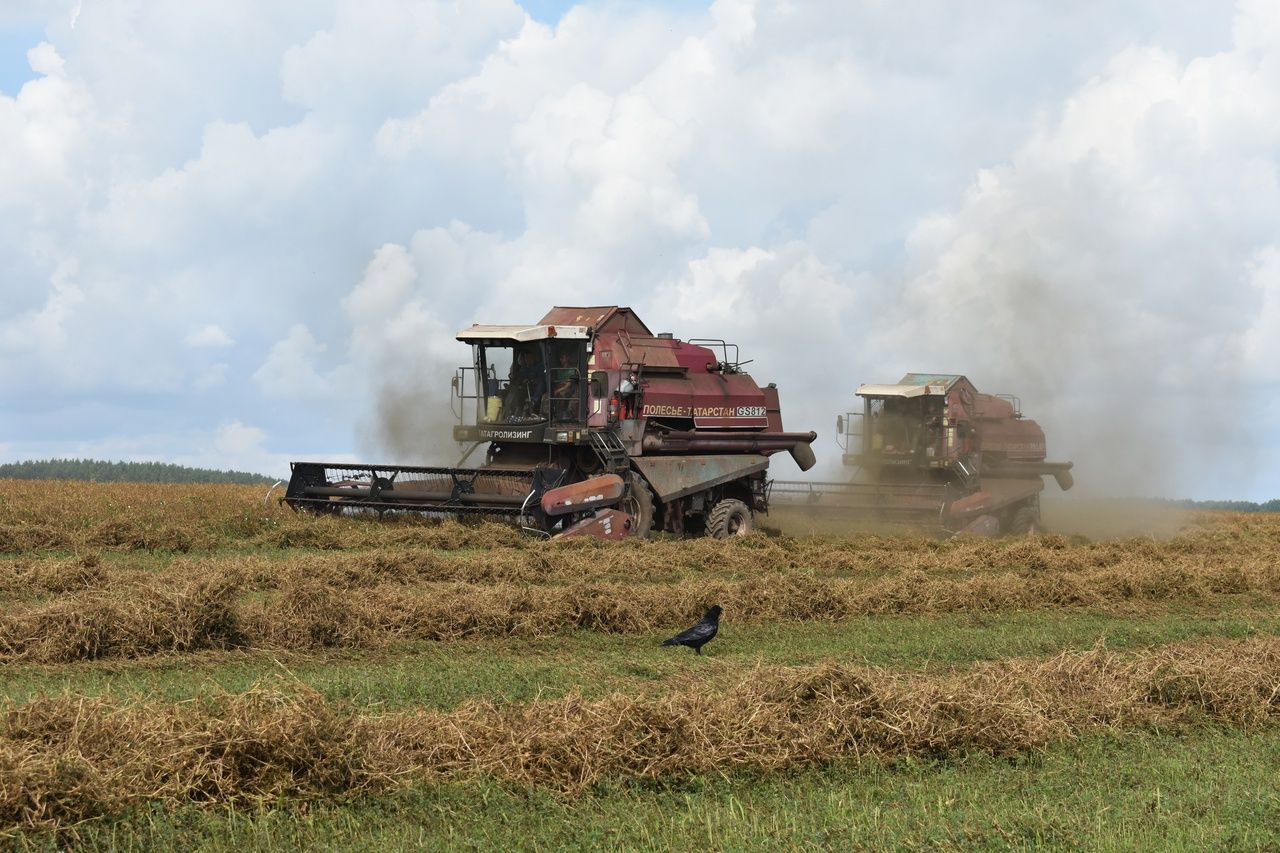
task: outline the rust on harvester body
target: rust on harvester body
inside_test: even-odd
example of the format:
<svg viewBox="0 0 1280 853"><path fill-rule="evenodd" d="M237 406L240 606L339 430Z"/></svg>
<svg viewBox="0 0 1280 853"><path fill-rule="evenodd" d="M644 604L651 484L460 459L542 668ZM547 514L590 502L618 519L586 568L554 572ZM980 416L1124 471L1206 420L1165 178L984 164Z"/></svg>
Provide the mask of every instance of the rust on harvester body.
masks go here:
<svg viewBox="0 0 1280 853"><path fill-rule="evenodd" d="M894 523L985 535L1028 532L1040 524L1040 497L1044 476L1052 476L1063 490L1072 488L1071 462L1047 462L1045 434L1037 422L1023 417L1017 397L980 393L964 375L909 373L895 384L858 386L863 409L837 418L837 435L843 450L842 462L856 471L854 477L844 482L774 481L771 494L778 501L853 520Z"/></svg>
<svg viewBox="0 0 1280 853"><path fill-rule="evenodd" d="M804 471L815 463L810 446L817 434L784 431L777 387L759 385L743 369L737 345L719 339L681 340L670 334L654 334L629 307L556 307L534 325L472 325L455 336L471 348L471 362L457 369L452 379L453 439L470 448L455 468L294 461L285 501L295 508L317 511L409 511L441 516L484 516L509 519L549 535L617 538L663 530L677 534L740 535L750 530L753 514L768 511L768 457L786 451ZM465 460L484 446L484 460L466 468Z"/></svg>

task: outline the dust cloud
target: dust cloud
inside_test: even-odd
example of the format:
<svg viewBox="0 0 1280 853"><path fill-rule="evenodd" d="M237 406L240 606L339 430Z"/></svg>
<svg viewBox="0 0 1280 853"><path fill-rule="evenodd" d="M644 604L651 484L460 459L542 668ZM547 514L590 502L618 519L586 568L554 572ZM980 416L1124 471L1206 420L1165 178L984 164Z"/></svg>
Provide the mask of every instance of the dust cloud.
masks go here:
<svg viewBox="0 0 1280 853"><path fill-rule="evenodd" d="M1137 271L1145 262L1140 248L1111 244L1108 257L1101 252L1102 236L1065 234L1049 229L1035 234L1005 223L956 224L958 232L932 269L911 280L895 334L879 336L882 351L895 354L901 369L881 368L885 376L919 370L966 374L981 392L1018 395L1024 415L1044 428L1050 461L1073 461L1080 490L1095 497L1248 497L1255 485L1252 461L1265 440L1259 432L1256 401L1250 398L1248 372L1236 354L1236 344L1248 329L1237 314L1199 308L1184 298L1165 299L1147 273ZM1190 272L1176 285L1209 301L1228 292L1221 274ZM1054 254L1094 254L1084 269L1052 269L1053 259L1038 255L1045 244L1059 244ZM1120 276L1124 269L1132 270L1137 281ZM1063 205L1087 206L1083 201L1062 200ZM1188 269L1205 266L1188 257Z"/></svg>
<svg viewBox="0 0 1280 853"><path fill-rule="evenodd" d="M1042 497L1042 524L1039 530L1043 533L1085 537L1094 540L1137 537L1170 538L1193 523L1195 512L1168 503L1137 498L1114 498L1081 496L1058 492L1049 485ZM859 519L819 508L775 504L761 522L762 530L793 536L853 536L864 534L899 536L922 535L951 536L940 528L914 527L903 524L878 523L871 519Z"/></svg>
<svg viewBox="0 0 1280 853"><path fill-rule="evenodd" d="M1075 461L1078 488L1097 497L1268 498L1260 490L1276 487L1275 472L1257 470L1260 458L1274 458L1275 415L1258 389L1274 388L1279 271L1274 244L1280 213L1280 186L1255 176L1261 162L1271 168L1280 128L1273 111L1258 111L1247 96L1230 100L1204 96L1209 91L1274 92L1275 43L1252 38L1258 23L1243 13L1233 50L1187 61L1158 50L1128 51L1087 82L1002 164L979 172L958 205L922 220L908 237L902 279L886 283L896 302L861 355L868 368L965 373L985 393L1014 393L1045 430L1051 458Z"/></svg>
<svg viewBox="0 0 1280 853"><path fill-rule="evenodd" d="M923 528L914 528L899 524L892 525L865 518L860 519L834 511L824 511L819 508L785 505L774 503L767 515L760 517L760 528L767 533L776 533L795 537L813 536L847 537L868 534L895 536L932 535L944 535L941 530L927 531Z"/></svg>
<svg viewBox="0 0 1280 853"><path fill-rule="evenodd" d="M983 269L982 262L974 270L954 270L916 286L931 295L932 310L906 323L915 346L896 346L906 368L966 374L982 393L1017 395L1025 417L1038 421L1045 433L1049 461L1073 461L1079 493L1099 497L1201 497L1253 486L1249 460L1260 439L1253 428L1244 372L1226 357L1196 357L1196 350L1227 345L1233 333L1229 325L1214 330L1205 322L1193 330L1190 318L1163 317L1158 323L1144 323L1144 309L1121 296L1123 283L1101 275L1091 295L1065 275L1030 276ZM990 251L1020 253L1004 236L993 243Z"/></svg>
<svg viewBox="0 0 1280 853"><path fill-rule="evenodd" d="M447 389L448 375L440 377L447 393L442 395L438 389L426 387L427 376L421 383L384 383L375 390L376 415L361 426L361 443L384 455L382 461L394 464L417 465L456 465L467 448L452 439L452 428L457 422L451 411Z"/></svg>
<svg viewBox="0 0 1280 853"><path fill-rule="evenodd" d="M1041 501L1043 525L1046 532L1083 536L1093 539L1126 538L1144 536L1161 539L1171 537L1192 523L1194 513L1188 510L1156 501L1127 498L1093 497L1068 493L1050 494L1047 490Z"/></svg>
<svg viewBox="0 0 1280 853"><path fill-rule="evenodd" d="M458 422L451 405L451 383L457 366L470 361L469 347L456 341L453 330L462 324L442 316L414 256L405 247L389 244L376 251L357 286L344 301L343 308L352 325L351 356L354 370L370 410L356 416L356 442L361 453L379 457L369 461L409 465L456 465L463 450L452 438L452 427Z"/></svg>

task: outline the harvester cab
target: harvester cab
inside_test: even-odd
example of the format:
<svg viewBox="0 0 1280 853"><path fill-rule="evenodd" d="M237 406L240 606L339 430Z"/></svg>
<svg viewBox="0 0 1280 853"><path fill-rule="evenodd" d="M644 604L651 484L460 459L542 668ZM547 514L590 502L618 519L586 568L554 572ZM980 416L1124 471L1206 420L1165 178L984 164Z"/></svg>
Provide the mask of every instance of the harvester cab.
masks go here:
<svg viewBox="0 0 1280 853"><path fill-rule="evenodd" d="M458 368L452 381L453 439L470 447L455 467L296 462L284 500L297 509L320 511L409 511L441 516L485 516L507 519L548 535L617 538L663 530L678 534L739 535L751 530L755 513L768 511L768 457L787 450L803 471L815 464L810 445L817 434L783 432L777 387L760 387L743 369L735 345L720 341L683 341L667 333L653 334L628 307L556 307L535 325L474 325L457 333L457 340L471 346L471 364ZM462 467L481 445L486 445L483 461Z"/></svg>
<svg viewBox="0 0 1280 853"><path fill-rule="evenodd" d="M1063 490L1071 488L1071 462L1047 462L1044 432L1034 420L1023 418L1017 397L981 394L966 377L958 375L909 373L896 384L859 386L862 409L837 418L837 438L844 452L841 460L855 470L850 482L823 483L775 482L774 492L782 501L801 502L861 519L984 534L1029 532L1040 524L1039 496L1045 475L1052 475Z"/></svg>
<svg viewBox="0 0 1280 853"><path fill-rule="evenodd" d="M850 416L840 433L845 451L843 462L863 471L871 481L919 478L924 471L932 470L932 479L968 483L976 476L978 467L973 458L975 433L970 414L974 409L975 390L964 377L909 374L902 383L894 385L861 385L857 393L863 402L863 412ZM856 444L850 431L856 422L858 428Z"/></svg>
<svg viewBox="0 0 1280 853"><path fill-rule="evenodd" d="M575 443L583 439L587 426L589 386L583 379L586 374L591 329L580 326L541 325L530 327L477 325L458 333L457 340L473 345L473 365L459 369L453 384L454 412L458 422L453 431L456 441L494 441L536 444L549 443Z"/></svg>

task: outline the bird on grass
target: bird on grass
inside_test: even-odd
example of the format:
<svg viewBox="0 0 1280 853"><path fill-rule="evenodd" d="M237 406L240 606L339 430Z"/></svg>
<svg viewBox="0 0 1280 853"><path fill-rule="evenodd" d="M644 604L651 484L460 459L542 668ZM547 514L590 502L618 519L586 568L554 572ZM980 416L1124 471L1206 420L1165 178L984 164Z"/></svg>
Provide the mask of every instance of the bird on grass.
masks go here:
<svg viewBox="0 0 1280 853"><path fill-rule="evenodd" d="M700 656L702 646L711 641L717 634L722 608L718 605L713 605L706 612L702 619L687 630L664 641L662 646L686 646L691 648Z"/></svg>

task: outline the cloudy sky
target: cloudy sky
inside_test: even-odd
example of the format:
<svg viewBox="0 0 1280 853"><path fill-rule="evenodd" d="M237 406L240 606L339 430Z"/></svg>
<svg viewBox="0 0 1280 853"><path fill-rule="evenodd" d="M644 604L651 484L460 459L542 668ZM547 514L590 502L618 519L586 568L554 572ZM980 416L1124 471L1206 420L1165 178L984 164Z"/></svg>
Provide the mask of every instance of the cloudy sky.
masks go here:
<svg viewBox="0 0 1280 853"><path fill-rule="evenodd" d="M1020 0L745 0L571 3L554 0L222 0L216 3L148 3L137 0L3 0L0 28L0 461L61 456L162 460L283 475L289 459L344 457L407 462L442 451L434 437L453 369L468 357L451 334L471 322L535 322L551 304L631 304L654 330L739 341L757 379L780 384L788 428L817 430L826 474L834 473L831 423L861 382L892 381L908 370L967 373L983 391L1015 393L1047 430L1052 456L1076 460L1078 484L1122 494L1264 499L1280 496L1280 11L1274 0L1082 0L1069 4Z"/></svg>

